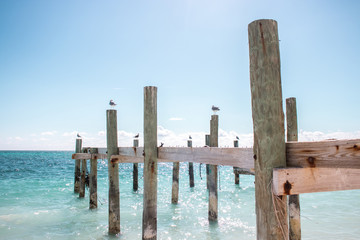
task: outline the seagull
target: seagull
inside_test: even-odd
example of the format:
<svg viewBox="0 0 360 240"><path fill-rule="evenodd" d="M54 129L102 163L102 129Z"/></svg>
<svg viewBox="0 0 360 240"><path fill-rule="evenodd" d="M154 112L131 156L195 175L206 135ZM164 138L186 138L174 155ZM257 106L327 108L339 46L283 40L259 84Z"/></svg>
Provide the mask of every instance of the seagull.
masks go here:
<svg viewBox="0 0 360 240"><path fill-rule="evenodd" d="M213 105L212 108L212 109L214 112L215 115L217 111L220 111L220 108Z"/></svg>
<svg viewBox="0 0 360 240"><path fill-rule="evenodd" d="M190 134L189 137L190 141L192 138Z"/></svg>
<svg viewBox="0 0 360 240"><path fill-rule="evenodd" d="M236 136L236 139L239 140L239 138L240 137Z"/></svg>
<svg viewBox="0 0 360 240"><path fill-rule="evenodd" d="M114 104L116 103L112 100L110 100L109 105L113 108L118 104Z"/></svg>
<svg viewBox="0 0 360 240"><path fill-rule="evenodd" d="M81 138L80 134L78 133L77 132L77 137L80 138Z"/></svg>
<svg viewBox="0 0 360 240"><path fill-rule="evenodd" d="M134 138L138 138L139 136L139 132L138 134L134 136Z"/></svg>
<svg viewBox="0 0 360 240"><path fill-rule="evenodd" d="M163 147L164 143L161 142L161 145L158 147Z"/></svg>

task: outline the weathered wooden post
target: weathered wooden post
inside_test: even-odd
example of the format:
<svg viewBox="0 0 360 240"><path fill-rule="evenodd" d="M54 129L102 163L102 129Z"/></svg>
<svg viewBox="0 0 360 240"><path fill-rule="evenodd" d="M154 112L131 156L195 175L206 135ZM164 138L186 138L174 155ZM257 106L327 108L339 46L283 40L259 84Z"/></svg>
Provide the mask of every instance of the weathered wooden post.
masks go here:
<svg viewBox="0 0 360 240"><path fill-rule="evenodd" d="M210 182L209 177L209 164L206 164L206 176L207 176L206 178L207 182L206 187L207 185L207 189L209 189L209 180ZM211 135L207 134L205 136L205 146L210 146L210 136Z"/></svg>
<svg viewBox="0 0 360 240"><path fill-rule="evenodd" d="M80 183L79 194L79 198L84 198L85 196L86 179L87 160L86 159L82 159L81 162L81 176Z"/></svg>
<svg viewBox="0 0 360 240"><path fill-rule="evenodd" d="M144 162L144 183L143 206L142 240L149 239L157 239L157 155L158 157L157 150L157 88L152 86L144 87L144 155L145 153Z"/></svg>
<svg viewBox="0 0 360 240"><path fill-rule="evenodd" d="M249 24L248 28L249 40L250 72L251 98L254 135L255 185L256 206L257 228L257 239L288 239L288 230L286 206L286 196L275 196L272 192L272 173L274 167L286 167L286 153L284 137L284 116L282 104L282 94L281 85L279 44L277 22L273 20L258 20Z"/></svg>
<svg viewBox="0 0 360 240"><path fill-rule="evenodd" d="M301 240L301 229L300 208L299 195L289 195L288 206L289 204L289 240ZM297 117L296 102L296 98L287 98L286 101L286 111L287 133L287 141L298 141L298 134Z"/></svg>
<svg viewBox="0 0 360 240"><path fill-rule="evenodd" d="M217 165L209 165L209 202L208 215L208 219L211 221L217 221L218 217L218 190L217 186L218 173L218 169ZM211 116L210 127L210 147L218 147L218 115L213 115Z"/></svg>
<svg viewBox="0 0 360 240"><path fill-rule="evenodd" d="M172 185L172 201L171 199L172 204L176 204L178 203L179 187L179 162L174 162L173 164L173 168Z"/></svg>
<svg viewBox="0 0 360 240"><path fill-rule="evenodd" d="M76 159L75 162L75 166L74 183L74 191L75 193L79 193L80 187L80 178L81 174L80 170L81 162L79 159ZM81 153L82 143L82 139L76 139L76 143L75 152L77 153Z"/></svg>
<svg viewBox="0 0 360 240"><path fill-rule="evenodd" d="M240 168L234 167L233 168L235 179L235 184L239 185L239 173L238 169ZM239 145L238 144L238 140L234 140L234 146L236 149Z"/></svg>
<svg viewBox="0 0 360 240"><path fill-rule="evenodd" d="M118 155L118 148L117 125L117 111L113 109L107 111L107 148L108 166L109 188L109 210L109 234L116 234L120 232L120 208L119 187L119 170L118 163L111 162L111 155Z"/></svg>
<svg viewBox="0 0 360 240"><path fill-rule="evenodd" d="M194 173L193 162L189 162L189 183L190 187L194 187ZM187 143L188 147L191 147L192 149L192 140L188 140Z"/></svg>
<svg viewBox="0 0 360 240"><path fill-rule="evenodd" d="M138 163L134 163L133 166L133 191L137 191L138 189ZM139 141L138 139L134 139L133 142L133 147L136 148L139 146Z"/></svg>
<svg viewBox="0 0 360 240"><path fill-rule="evenodd" d="M92 209L96 209L97 207L97 158L91 158L90 161L90 168L89 187L89 191L90 195L89 200L89 208ZM90 153L92 154L97 153L97 149L93 149Z"/></svg>

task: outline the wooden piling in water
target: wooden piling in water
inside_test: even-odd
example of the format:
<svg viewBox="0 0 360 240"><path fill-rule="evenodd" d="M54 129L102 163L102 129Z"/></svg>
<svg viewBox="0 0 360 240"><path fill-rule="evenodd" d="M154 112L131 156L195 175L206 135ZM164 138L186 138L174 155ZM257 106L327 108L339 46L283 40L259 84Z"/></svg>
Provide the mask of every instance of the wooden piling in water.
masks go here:
<svg viewBox="0 0 360 240"><path fill-rule="evenodd" d="M238 185L239 185L239 181L240 182L238 169L237 167L233 167L234 174L235 178L235 184ZM234 140L234 146L236 149L239 145L238 144L238 140Z"/></svg>
<svg viewBox="0 0 360 240"><path fill-rule="evenodd" d="M75 160L75 164L74 181L74 191L75 193L79 193L80 187L80 182L81 170L80 172L81 161L79 160ZM82 143L82 139L76 139L76 143L75 152L77 153L81 153Z"/></svg>
<svg viewBox="0 0 360 240"><path fill-rule="evenodd" d="M288 200L289 222L289 240L301 240L301 227L300 210L300 206L299 195L290 195ZM286 112L287 134L287 141L298 141L298 131L296 102L296 98L287 98L286 101Z"/></svg>
<svg viewBox="0 0 360 240"><path fill-rule="evenodd" d="M172 185L172 201L171 199L172 204L176 204L178 203L179 187L179 162L174 162L173 164L173 168Z"/></svg>
<svg viewBox="0 0 360 240"><path fill-rule="evenodd" d="M249 41L250 75L252 111L254 135L255 192L256 204L257 234L257 239L288 239L288 230L286 204L286 196L277 196L272 193L272 175L274 167L286 167L286 153L284 137L284 116L282 104L282 94L281 85L279 44L277 22L273 20L258 20L249 24L248 29Z"/></svg>
<svg viewBox="0 0 360 240"><path fill-rule="evenodd" d="M133 166L133 191L137 191L138 189L138 163L134 163ZM133 143L133 147L136 148L139 146L139 141L138 139L134 139Z"/></svg>
<svg viewBox="0 0 360 240"><path fill-rule="evenodd" d="M194 187L194 171L193 162L189 162L188 167L189 165L189 183L190 187ZM188 147L192 148L192 140L188 140L187 143Z"/></svg>
<svg viewBox="0 0 360 240"><path fill-rule="evenodd" d="M79 198L84 198L85 196L86 179L87 162L87 160L86 159L82 159L81 162L81 172L80 183L79 194Z"/></svg>
<svg viewBox="0 0 360 240"><path fill-rule="evenodd" d="M217 182L218 176L218 169L217 165L209 165L209 200L208 215L208 219L211 221L217 221L218 217L218 186ZM210 147L218 147L218 115L213 115L211 116L210 127Z"/></svg>
<svg viewBox="0 0 360 240"><path fill-rule="evenodd" d="M119 185L119 170L118 163L112 163L110 159L112 155L118 155L118 148L117 125L117 111L113 109L106 110L107 116L107 145L108 167L109 189L109 201L108 199L109 205L108 209L109 213L109 234L116 234L120 233L120 208Z"/></svg>
<svg viewBox="0 0 360 240"><path fill-rule="evenodd" d="M90 159L90 167L89 186L89 191L90 195L89 200L89 208L92 209L96 209L97 207L97 158L93 158L95 159ZM96 153L97 153L97 149L95 149L90 152L91 154Z"/></svg>
<svg viewBox="0 0 360 240"><path fill-rule="evenodd" d="M209 180L210 182L209 177L209 164L206 164L206 179L207 183L206 184L208 190L209 188ZM210 146L210 136L211 135L207 134L205 136L205 146Z"/></svg>
<svg viewBox="0 0 360 240"><path fill-rule="evenodd" d="M157 88L152 86L144 87L144 155L145 153L144 162L144 183L143 206L142 238L143 240L148 239L154 240L157 239L157 155L158 157L157 148Z"/></svg>

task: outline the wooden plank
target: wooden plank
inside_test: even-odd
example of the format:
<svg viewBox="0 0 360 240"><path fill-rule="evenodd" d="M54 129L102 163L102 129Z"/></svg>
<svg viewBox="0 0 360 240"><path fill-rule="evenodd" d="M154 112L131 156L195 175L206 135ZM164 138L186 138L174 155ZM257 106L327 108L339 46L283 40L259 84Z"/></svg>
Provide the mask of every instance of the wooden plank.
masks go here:
<svg viewBox="0 0 360 240"><path fill-rule="evenodd" d="M272 169L275 167L286 167L286 153L284 126L284 120L281 83L279 42L277 22L273 20L262 19L250 23L248 28L250 66L250 76L251 96L254 137L255 174L255 188L257 231L257 239L267 239L269 240L288 239L287 208L287 197L275 198L269 186L272 178Z"/></svg>
<svg viewBox="0 0 360 240"><path fill-rule="evenodd" d="M355 168L360 169L360 139L353 140L332 140L316 142L288 142L286 150L287 158L287 166L290 167L335 168Z"/></svg>
<svg viewBox="0 0 360 240"><path fill-rule="evenodd" d="M254 166L253 155L253 148L226 148L206 147L198 148L176 147L162 147L158 149L158 162L190 162L209 164L216 165L233 166L253 170ZM143 147L136 148L128 147L120 147L119 149L120 155L115 155L111 157L112 161L122 163L143 163Z"/></svg>
<svg viewBox="0 0 360 240"><path fill-rule="evenodd" d="M109 216L108 214L109 232L111 234L116 234L120 233L120 209L119 176L119 170L118 163L114 163L110 159L112 155L118 155L118 148L117 125L117 111L113 109L106 111L107 115L106 120L107 118L107 143L108 165L109 191L108 198L109 196L108 205L108 210Z"/></svg>
<svg viewBox="0 0 360 240"><path fill-rule="evenodd" d="M176 204L178 203L179 193L179 171L180 165L179 167L179 162L174 162L173 165L172 185L172 195L171 202L172 204Z"/></svg>
<svg viewBox="0 0 360 240"><path fill-rule="evenodd" d="M142 239L145 240L149 239L153 240L157 239L157 161L158 157L157 138L157 88L149 86L144 88L144 144L145 148L144 171L144 182L143 205Z"/></svg>
<svg viewBox="0 0 360 240"><path fill-rule="evenodd" d="M274 169L273 178L274 193L277 195L285 195L318 192L336 191L345 190L360 189L360 169L344 168L280 168Z"/></svg>
<svg viewBox="0 0 360 240"><path fill-rule="evenodd" d="M290 195L288 200L289 222L289 240L301 240L301 225L300 208L300 204L299 195ZM287 141L298 141L297 113L296 106L296 98L287 98L286 101L286 112L287 134Z"/></svg>
<svg viewBox="0 0 360 240"><path fill-rule="evenodd" d="M72 159L78 160L85 159L87 160L92 159L96 160L99 159L106 159L107 157L107 155L106 154L94 153L74 153L76 154L72 154Z"/></svg>
<svg viewBox="0 0 360 240"><path fill-rule="evenodd" d="M81 176L80 183L79 194L79 198L84 198L85 196L86 179L87 160L83 159L79 161L81 161Z"/></svg>

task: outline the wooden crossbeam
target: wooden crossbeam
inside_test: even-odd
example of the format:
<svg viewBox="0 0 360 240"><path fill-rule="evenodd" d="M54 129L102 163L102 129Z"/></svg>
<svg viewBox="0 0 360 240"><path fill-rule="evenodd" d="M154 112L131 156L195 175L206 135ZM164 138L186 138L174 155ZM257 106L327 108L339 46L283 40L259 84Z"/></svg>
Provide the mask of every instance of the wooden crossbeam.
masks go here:
<svg viewBox="0 0 360 240"><path fill-rule="evenodd" d="M240 167L244 169L253 169L253 150L250 148L212 148L208 147L198 148L188 148L162 147L158 149L158 162L192 162L216 165L224 165L231 166ZM119 155L111 156L111 161L121 163L143 163L143 148L121 147L119 149Z"/></svg>
<svg viewBox="0 0 360 240"><path fill-rule="evenodd" d="M91 154L89 153L74 153L76 154L72 154L72 159L78 160L82 160L95 159L93 160L100 159L106 159L107 157L107 155L105 154L95 153Z"/></svg>
<svg viewBox="0 0 360 240"><path fill-rule="evenodd" d="M353 140L339 140L312 142L289 142L286 144L287 160L287 167L295 167L328 168L355 168L360 169L360 139Z"/></svg>
<svg viewBox="0 0 360 240"><path fill-rule="evenodd" d="M274 194L279 195L287 195L307 193L333 191L345 190L360 189L360 169L346 168L278 168L273 170L273 186Z"/></svg>
<svg viewBox="0 0 360 240"><path fill-rule="evenodd" d="M360 138L353 140L337 140L313 142L286 142L287 167L320 168L353 168L360 169ZM205 147L201 148L171 147L158 148L158 162L192 162L216 165L224 165L238 167L244 169L254 169L253 152L253 148L217 148ZM143 163L144 153L143 147L119 147L119 155L112 156L112 161L120 163ZM92 154L94 158L106 158L106 148L97 148L99 154ZM76 159L90 159L90 154L86 155L82 155L74 154Z"/></svg>

